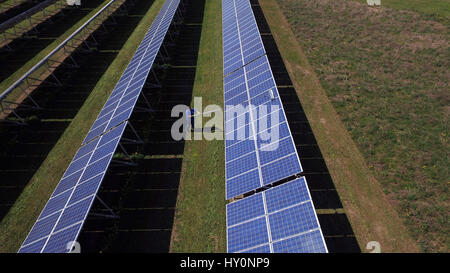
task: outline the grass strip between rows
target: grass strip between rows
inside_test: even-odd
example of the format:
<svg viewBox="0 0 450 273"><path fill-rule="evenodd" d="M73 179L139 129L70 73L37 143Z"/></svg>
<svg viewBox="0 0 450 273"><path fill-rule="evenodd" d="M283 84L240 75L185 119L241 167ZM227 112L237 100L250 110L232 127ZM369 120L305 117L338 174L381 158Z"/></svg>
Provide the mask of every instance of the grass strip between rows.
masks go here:
<svg viewBox="0 0 450 273"><path fill-rule="evenodd" d="M0 14L16 7L29 0L9 0L0 4Z"/></svg>
<svg viewBox="0 0 450 273"><path fill-rule="evenodd" d="M226 252L226 232L224 159L224 141L191 140L186 142L180 183L170 249L171 252ZM206 1L195 80L194 84L193 97L202 97L203 107L212 104L223 106L222 50L222 36L221 1Z"/></svg>

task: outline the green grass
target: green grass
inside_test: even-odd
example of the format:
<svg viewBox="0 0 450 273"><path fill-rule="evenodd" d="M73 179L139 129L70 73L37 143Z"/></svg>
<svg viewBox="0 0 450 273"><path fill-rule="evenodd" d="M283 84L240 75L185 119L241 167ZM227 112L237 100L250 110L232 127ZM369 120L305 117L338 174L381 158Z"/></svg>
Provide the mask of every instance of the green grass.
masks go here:
<svg viewBox="0 0 450 273"><path fill-rule="evenodd" d="M42 164L8 213L3 219L0 224L0 252L16 252L25 238L48 199L77 150L99 112L116 84L140 43L156 15L159 11L164 1L162 0L156 0L120 51L116 58L99 81L75 117Z"/></svg>
<svg viewBox="0 0 450 273"><path fill-rule="evenodd" d="M448 252L450 245L449 190L448 186L450 174L448 160L450 124L449 115L450 94L448 90L450 59L450 36L447 26L424 14L408 11L380 7L372 8L353 1L311 0L277 0L296 35L322 85L349 133L363 155L365 160L394 207L423 251L430 252ZM423 1L405 1L412 5ZM431 7L438 1L429 1Z"/></svg>
<svg viewBox="0 0 450 273"><path fill-rule="evenodd" d="M17 4L17 5L21 3L28 1L26 0L19 1L15 0L9 0L4 2L0 5L3 6L15 4Z"/></svg>
<svg viewBox="0 0 450 273"><path fill-rule="evenodd" d="M93 16L97 12L108 3L110 2L110 0L106 0L100 5L94 9L90 12L54 41L44 49L37 54L31 59L7 78L3 80L0 84L0 92L4 91L10 86L14 83L22 76L35 65L45 57L68 37L77 29ZM13 91L7 98L12 101L14 101L23 93L19 92Z"/></svg>
<svg viewBox="0 0 450 273"><path fill-rule="evenodd" d="M304 52L298 42L292 28L287 21L276 1L272 0L259 0L272 33L285 64L321 151L340 198L343 204L344 211L351 223L354 233L363 252L368 241L378 241L381 245L382 252L418 252L418 247L409 235L405 227L383 192L381 187L369 168L355 143L341 121Z"/></svg>
<svg viewBox="0 0 450 273"><path fill-rule="evenodd" d="M226 252L225 180L224 175L224 142L216 140L211 141L201 140L187 141L185 147L182 171L182 176L180 184L170 250L172 252ZM206 1L199 52L193 96L202 97L204 106L211 104L223 105L222 60L222 53L221 20L221 1Z"/></svg>

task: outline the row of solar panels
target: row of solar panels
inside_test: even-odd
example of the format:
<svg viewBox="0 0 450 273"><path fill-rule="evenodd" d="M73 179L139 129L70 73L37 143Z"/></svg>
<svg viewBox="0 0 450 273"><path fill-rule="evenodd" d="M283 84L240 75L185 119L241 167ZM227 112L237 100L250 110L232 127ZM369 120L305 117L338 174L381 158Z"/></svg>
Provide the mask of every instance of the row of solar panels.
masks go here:
<svg viewBox="0 0 450 273"><path fill-rule="evenodd" d="M72 248L85 221L99 189L102 181L115 153L143 87L179 5L181 0L167 0L152 24L136 52L91 128L89 132L33 227L19 250L20 253L33 252L69 252Z"/></svg>
<svg viewBox="0 0 450 273"><path fill-rule="evenodd" d="M249 0L222 0L223 40L224 102L226 108L225 121L226 199L231 199L256 190L264 188L278 181L300 175L302 169L273 75ZM243 198L227 205L227 247L229 252L327 252L327 250L314 207L304 177ZM272 130L276 132L275 138L267 139L267 133ZM239 104L244 111L228 111ZM263 107L268 111L261 114Z"/></svg>
<svg viewBox="0 0 450 273"><path fill-rule="evenodd" d="M180 0L168 0L166 2L154 21L118 83L111 94L83 142L84 145L96 137L110 130L125 120L129 119L131 115L149 74L151 68L157 55L180 2Z"/></svg>
<svg viewBox="0 0 450 273"><path fill-rule="evenodd" d="M227 207L228 252L258 253L283 252L326 252L326 249L318 222L307 186L305 178L303 177L280 185L231 203Z"/></svg>
<svg viewBox="0 0 450 273"><path fill-rule="evenodd" d="M234 113L226 110L225 117L226 186L226 200L270 184L279 180L302 172L302 168L298 157L271 69L265 51L249 0L223 0L223 40L224 82L224 102L226 107L232 105L240 105L245 108L244 112ZM260 129L257 125L265 122L269 123L265 126L270 130L278 130L278 134L275 139L264 140L263 134L268 132ZM257 114L262 107L267 107L267 113L262 117ZM245 132L245 138L239 136L240 132Z"/></svg>

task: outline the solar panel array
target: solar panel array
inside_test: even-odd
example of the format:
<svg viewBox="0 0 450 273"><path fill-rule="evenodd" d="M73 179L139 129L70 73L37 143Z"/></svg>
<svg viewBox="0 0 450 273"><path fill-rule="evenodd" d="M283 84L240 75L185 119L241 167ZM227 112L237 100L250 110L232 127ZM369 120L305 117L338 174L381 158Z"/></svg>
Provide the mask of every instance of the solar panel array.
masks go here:
<svg viewBox="0 0 450 273"><path fill-rule="evenodd" d="M79 149L73 159L53 193L21 247L18 253L37 252L68 252L72 247L67 248L67 243L75 241L88 214L104 176L115 152L127 122L124 123Z"/></svg>
<svg viewBox="0 0 450 273"><path fill-rule="evenodd" d="M310 195L307 187L305 177L300 178L231 203L227 205L227 242L228 252L259 253L287 253L291 252L298 253L313 253L327 252L327 250Z"/></svg>
<svg viewBox="0 0 450 273"><path fill-rule="evenodd" d="M232 198L302 172L302 168L300 163L275 82L252 10L248 0L223 0L223 41L224 75L224 100L226 108L225 119L226 188L226 199ZM231 106L240 105L244 110L236 113ZM266 134L277 132L275 139L267 139ZM261 111L266 108L266 112Z"/></svg>
<svg viewBox="0 0 450 273"><path fill-rule="evenodd" d="M289 252L328 252L308 188L304 177L264 190L264 188L275 182L298 175L303 171L292 137L272 72L249 0L222 0L224 81L225 129L226 200L259 189L263 190L227 205L227 252L258 253ZM268 137L275 130L275 139ZM239 106L237 110L232 106Z"/></svg>
<svg viewBox="0 0 450 273"><path fill-rule="evenodd" d="M180 0L167 0L163 6L112 93L85 139L73 159L53 193L21 247L18 253L54 253L69 252L75 242L92 205L104 177L119 143L146 79L178 7Z"/></svg>
<svg viewBox="0 0 450 273"><path fill-rule="evenodd" d="M230 0L223 0L223 6L222 10L223 16L223 35L224 57L224 76L229 74L265 54L264 48L258 28L251 7L250 2L241 0L236 1Z"/></svg>
<svg viewBox="0 0 450 273"><path fill-rule="evenodd" d="M104 106L83 142L85 144L124 121L129 119L137 102L148 76L154 62L180 2L180 0L167 0L146 34L142 42Z"/></svg>

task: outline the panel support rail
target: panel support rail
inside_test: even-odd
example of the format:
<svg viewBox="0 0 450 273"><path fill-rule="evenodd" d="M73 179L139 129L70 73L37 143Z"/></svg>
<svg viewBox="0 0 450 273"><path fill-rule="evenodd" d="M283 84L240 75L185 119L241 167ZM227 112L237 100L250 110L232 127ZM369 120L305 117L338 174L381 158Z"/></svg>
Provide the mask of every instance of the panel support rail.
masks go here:
<svg viewBox="0 0 450 273"><path fill-rule="evenodd" d="M52 84L61 84L54 74L57 67L63 63L77 67L78 65L70 55L77 49L84 51L91 51L95 48L96 40L93 33L102 26L105 29L107 29L105 23L108 18L113 18L115 11L119 9L127 0L111 0L88 20L59 45L15 82L0 94L0 121L9 122L16 124L24 125L28 122L18 113L18 107L24 105L23 109L42 109L31 97L31 92L33 91L45 81L47 83L47 78L51 76L53 80ZM28 99L30 100L33 107L27 107L22 102ZM8 116L12 114L11 118Z"/></svg>
<svg viewBox="0 0 450 273"><path fill-rule="evenodd" d="M3 50L14 51L10 44L14 39L21 37L29 38L31 34L38 34L37 25L47 20L52 23L51 17L59 13L63 14L62 10L67 6L66 0L47 0L36 5L22 13L0 24L0 46ZM41 16L34 16L41 12L42 12Z"/></svg>

